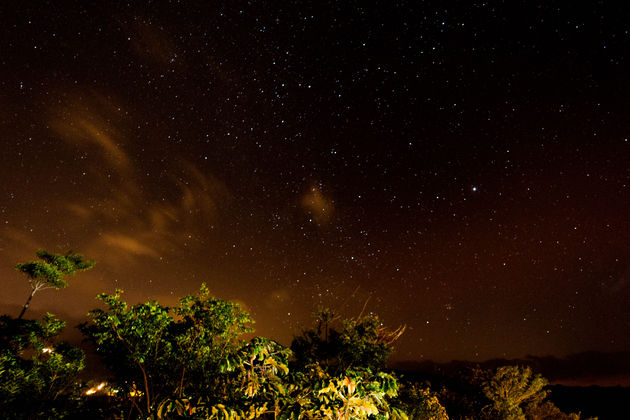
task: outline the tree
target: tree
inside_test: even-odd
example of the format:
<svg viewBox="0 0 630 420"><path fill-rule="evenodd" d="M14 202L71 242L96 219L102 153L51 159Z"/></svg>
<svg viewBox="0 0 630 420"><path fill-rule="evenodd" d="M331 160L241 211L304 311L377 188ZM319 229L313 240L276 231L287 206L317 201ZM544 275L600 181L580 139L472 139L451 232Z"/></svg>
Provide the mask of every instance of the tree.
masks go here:
<svg viewBox="0 0 630 420"><path fill-rule="evenodd" d="M400 396L401 404L410 419L427 420L448 420L449 418L445 409L440 402L437 394L432 391L428 386L422 386L417 383L403 383Z"/></svg>
<svg viewBox="0 0 630 420"><path fill-rule="evenodd" d="M238 335L228 336L230 345L207 348L213 354L222 349L202 370L201 365L192 355L202 348L196 320L205 319L211 320L222 311L206 311L200 297L185 297L177 314L189 313L176 323L177 327L192 332L188 334L174 334L173 339L186 345L176 345L174 354L181 360L191 360L186 371L186 381L190 387L180 386L178 391L157 405L157 418L183 418L187 417L215 419L222 418L331 419L406 418L405 413L390 404L397 398L398 382L394 376L382 371L394 337L375 317L359 318L341 323L343 328L338 331L331 325L337 318L328 311L320 311L326 315L315 329L307 331L303 337L308 337L294 347L300 351L288 367L292 351L272 340L256 337L246 344L234 340ZM226 327L234 324L229 322L218 330L228 332ZM183 364L173 372L184 372ZM219 344L223 340L220 333L217 337ZM210 330L218 323L209 323ZM193 307L187 303L195 301Z"/></svg>
<svg viewBox="0 0 630 420"><path fill-rule="evenodd" d="M392 331L386 328L377 316L372 315L346 319L341 322L341 329L339 330L330 325L338 318L329 310L319 309L316 313L316 328L304 331L301 336L295 337L291 345L294 355L295 361L294 365L298 368L317 362L331 373L341 373L352 367L370 368L374 372L385 368L387 361L393 350L393 344L404 332L404 326Z"/></svg>
<svg viewBox="0 0 630 420"><path fill-rule="evenodd" d="M233 390L234 383L229 381L242 360L237 353L245 344L239 337L250 330L251 317L235 303L211 297L204 284L198 294L182 298L178 307L170 308L153 301L130 306L120 298L122 291L118 290L114 295L101 294L96 296L107 305L107 310L98 309L88 312L92 322L81 324L80 329L95 345L106 367L112 371L116 385L130 404L143 416L152 415L166 401L212 396L209 405L226 402Z"/></svg>
<svg viewBox="0 0 630 420"><path fill-rule="evenodd" d="M155 398L159 398L165 388L172 384L170 377L172 372L168 363L172 345L168 340L168 327L173 321L169 313L170 309L162 306L156 301L149 302L129 307L120 297L122 291L118 290L114 295L101 294L97 297L109 306L107 311L96 309L87 314L92 317L92 325L82 324L80 328L96 346L97 353L102 356L105 366L111 370L118 386L125 395L131 397L130 401L142 413L148 414L151 410ZM136 396L141 396L145 401L146 412L138 403Z"/></svg>
<svg viewBox="0 0 630 420"><path fill-rule="evenodd" d="M398 394L398 382L392 375L382 372L372 374L367 370L348 370L345 375L335 376L326 375L322 378L317 378L307 375L308 380L304 384L302 392L293 408L292 412L298 414L304 418L340 420L378 418L401 418L406 419L406 413L390 406L389 400L396 398Z"/></svg>
<svg viewBox="0 0 630 420"><path fill-rule="evenodd" d="M180 418L193 415L197 418L216 419L220 418L253 419L266 415L275 418L289 418L283 415L290 400L289 390L292 386L288 380L288 361L291 351L275 341L260 337L256 337L228 356L227 363L222 364L222 372L212 376L222 384L221 388L215 388L214 392L203 392L183 398L179 395L175 398L164 400L160 405L157 413L159 419Z"/></svg>
<svg viewBox="0 0 630 420"><path fill-rule="evenodd" d="M62 417L64 409L75 406L78 391L77 376L84 367L84 353L65 342L57 342L56 338L65 326L64 322L47 312L42 321L14 319L7 316L0 317L0 404L4 418L57 418Z"/></svg>
<svg viewBox="0 0 630 420"><path fill-rule="evenodd" d="M538 374L533 374L531 367L509 366L503 366L489 373L486 379L483 383L482 388L485 396L492 402L486 409L491 418L510 420L523 420L526 418L524 410L527 408L531 409L541 404L546 397L547 393L544 388L548 384L547 380Z"/></svg>
<svg viewBox="0 0 630 420"><path fill-rule="evenodd" d="M451 418L501 420L580 420L580 414L565 414L551 402L546 399L550 392L546 390L547 380L538 374L534 374L530 367L512 366L505 366L485 371L478 366L461 369L453 376L446 379L440 392L440 400L444 405ZM403 390L403 397L407 397L406 393Z"/></svg>
<svg viewBox="0 0 630 420"><path fill-rule="evenodd" d="M179 307L173 308L173 313L177 319L171 328L175 350L178 357L180 380L177 394L181 396L186 390L184 386L186 375L195 383L195 392L201 392L200 386L209 391L216 391L215 384L207 379L233 368L230 364L230 357L237 353L244 343L240 338L243 334L254 331L250 325L254 322L247 312L243 311L238 304L212 297L206 285L202 284L198 293L181 298Z"/></svg>
<svg viewBox="0 0 630 420"><path fill-rule="evenodd" d="M57 289L66 288L68 284L64 277L73 274L78 271L84 271L92 268L96 263L92 260L87 260L80 254L67 253L66 255L54 254L44 250L39 250L35 253L40 260L35 260L24 263L20 263L15 266L15 269L27 275L31 291L17 319L21 319L28 308L33 297L39 291L51 288Z"/></svg>
<svg viewBox="0 0 630 420"><path fill-rule="evenodd" d="M377 316L361 316L337 322L337 326L333 325L338 319L331 311L319 309L316 313L316 328L304 331L302 335L295 338L291 346L294 356L292 364L291 383L286 404L282 411L283 415L288 417L336 419L399 418L406 418L406 414L390 404L398 395L398 382L394 376L384 371L389 356L393 349L393 344L404 331L404 326L392 331L386 328Z"/></svg>

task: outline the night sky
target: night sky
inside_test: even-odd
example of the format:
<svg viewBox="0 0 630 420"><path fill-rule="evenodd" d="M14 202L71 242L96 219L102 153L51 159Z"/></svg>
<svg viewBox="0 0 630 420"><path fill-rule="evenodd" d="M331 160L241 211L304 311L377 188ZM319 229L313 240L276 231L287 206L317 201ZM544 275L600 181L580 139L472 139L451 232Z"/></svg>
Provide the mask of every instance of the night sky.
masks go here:
<svg viewBox="0 0 630 420"><path fill-rule="evenodd" d="M154 298L171 305L206 282L215 296L240 302L256 319L256 333L289 344L292 336L311 324L313 309L322 304L347 317L374 311L388 326L408 325L394 356L395 360L483 360L495 357L558 356L590 350L609 352L630 350L630 45L630 13L612 2L538 1L508 2L378 1L303 1L64 2L3 1L0 7L0 310L16 316L30 289L14 265L34 258L35 249L79 252L99 262L94 269L71 278L69 289L37 293L27 316L51 311L75 325L98 303L93 296L122 287L130 304Z"/></svg>

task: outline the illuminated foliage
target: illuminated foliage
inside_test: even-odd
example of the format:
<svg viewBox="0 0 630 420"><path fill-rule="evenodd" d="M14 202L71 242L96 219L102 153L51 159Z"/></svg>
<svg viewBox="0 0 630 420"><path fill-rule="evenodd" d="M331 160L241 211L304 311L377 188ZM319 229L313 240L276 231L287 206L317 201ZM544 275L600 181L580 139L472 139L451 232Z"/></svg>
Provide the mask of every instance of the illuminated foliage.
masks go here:
<svg viewBox="0 0 630 420"><path fill-rule="evenodd" d="M253 330L250 326L253 322L250 316L235 303L211 297L205 284L202 285L198 294L186 296L180 299L180 306L172 309L172 313L175 318L169 326L169 334L173 344L172 351L173 361L180 375L177 393L180 397L186 392L189 396L192 391L185 389L187 381L194 383L194 392L201 392L200 387L208 391L216 391L216 382L208 379L231 369L234 365L230 366L230 359L244 343L238 337Z"/></svg>
<svg viewBox="0 0 630 420"><path fill-rule="evenodd" d="M546 397L546 392L543 388L548 384L547 380L538 374L533 374L530 367L510 366L498 367L494 372L490 372L482 387L484 393L491 403L486 409L491 417L509 420L525 419L525 414L523 410L527 406L535 406L540 404Z"/></svg>
<svg viewBox="0 0 630 420"><path fill-rule="evenodd" d="M60 418L66 410L75 405L72 398L78 393L77 376L84 367L84 352L64 342L57 342L56 338L66 324L51 314L46 314L42 321L14 319L4 315L0 320L0 404L3 418Z"/></svg>
<svg viewBox="0 0 630 420"><path fill-rule="evenodd" d="M73 274L78 271L84 271L92 268L96 263L92 260L87 260L80 254L76 254L68 253L64 255L54 254L44 250L38 250L36 254L39 260L30 261L25 263L20 263L15 266L15 269L27 275L31 291L17 319L21 319L28 308L32 298L39 291L51 288L57 289L66 288L68 284L64 277Z"/></svg>
<svg viewBox="0 0 630 420"><path fill-rule="evenodd" d="M146 415L153 413L163 401L175 398L187 398L211 395L213 399L210 404L219 403L233 391L230 380L236 375L235 368L242 365L241 353L244 343L239 337L244 333L251 331L249 324L253 321L236 303L212 298L204 284L197 295L183 297L178 308L165 307L155 301L130 306L120 298L121 290L112 295L102 294L97 297L107 305L107 310L97 309L90 312L91 322L82 325L81 330L95 345L105 364L115 376L117 385L139 413Z"/></svg>
<svg viewBox="0 0 630 420"><path fill-rule="evenodd" d="M294 339L291 347L294 353L291 391L284 412L300 418L320 418L333 419L406 417L403 412L391 406L390 402L397 397L398 385L396 378L384 371L387 360L393 349L393 342L402 334L403 328L393 331L387 330L376 316L366 316L339 321L337 316L330 310L320 308L316 313L316 327L305 331Z"/></svg>
<svg viewBox="0 0 630 420"><path fill-rule="evenodd" d="M449 418L445 409L440 402L437 395L428 387L423 387L416 383L412 383L406 385L401 391L401 399L404 401L403 406L406 412L411 419L432 420L448 420Z"/></svg>
<svg viewBox="0 0 630 420"><path fill-rule="evenodd" d="M374 374L368 369L348 370L345 375L330 376L316 364L304 372L296 373L293 378L287 403L283 408L281 418L330 419L406 418L405 412L391 406L390 401L397 397L398 383L395 377L382 371Z"/></svg>
<svg viewBox="0 0 630 420"><path fill-rule="evenodd" d="M132 401L140 411L144 411L136 401L136 396L142 396L146 403L144 407L147 413L151 410L154 400L160 396L169 385L172 372L168 363L172 345L168 338L168 328L172 321L168 308L163 307L157 302L150 302L129 307L120 298L121 291L117 291L115 295L102 294L97 297L109 307L107 311L97 309L88 313L92 318L92 325L83 324L80 329L95 343L97 352L103 357L104 364L113 372L124 395L130 395Z"/></svg>
<svg viewBox="0 0 630 420"><path fill-rule="evenodd" d="M279 415L282 401L287 395L287 380L288 368L287 363L290 351L276 342L264 338L256 337L228 356L226 363L222 365L222 372L214 377L222 386L215 389L213 394L199 394L193 398L170 398L161 402L158 408L158 418L185 418L190 415L195 418L214 419L250 419L257 418L266 414Z"/></svg>
<svg viewBox="0 0 630 420"><path fill-rule="evenodd" d="M390 403L397 398L398 383L395 377L382 371L372 371L370 366L383 366L387 355L391 350L383 337L389 337L378 320L374 317L343 321L339 332L331 324L337 319L329 311L320 311L316 329L307 332L295 340L300 344L293 346L302 353L294 353L290 364L292 351L273 341L257 337L229 355L223 367L223 385L226 392L222 394L216 390L212 394L193 398L173 398L162 402L157 410L160 418L185 418L189 416L204 418L230 418L325 419L407 418L404 412ZM370 358L369 351L373 351L374 359ZM316 338L310 341L303 337Z"/></svg>

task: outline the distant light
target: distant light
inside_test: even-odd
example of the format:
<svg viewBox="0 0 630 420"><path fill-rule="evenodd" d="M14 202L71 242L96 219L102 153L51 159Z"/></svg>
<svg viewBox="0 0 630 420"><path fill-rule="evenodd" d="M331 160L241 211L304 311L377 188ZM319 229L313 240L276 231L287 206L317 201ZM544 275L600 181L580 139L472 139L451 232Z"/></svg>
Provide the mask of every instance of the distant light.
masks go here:
<svg viewBox="0 0 630 420"><path fill-rule="evenodd" d="M103 389L106 384L106 382L102 382L97 386L93 387L89 389L85 392L86 395L90 395L94 394L99 391Z"/></svg>
<svg viewBox="0 0 630 420"><path fill-rule="evenodd" d="M475 186L473 186L472 189L473 192L476 192L477 191L477 187Z"/></svg>

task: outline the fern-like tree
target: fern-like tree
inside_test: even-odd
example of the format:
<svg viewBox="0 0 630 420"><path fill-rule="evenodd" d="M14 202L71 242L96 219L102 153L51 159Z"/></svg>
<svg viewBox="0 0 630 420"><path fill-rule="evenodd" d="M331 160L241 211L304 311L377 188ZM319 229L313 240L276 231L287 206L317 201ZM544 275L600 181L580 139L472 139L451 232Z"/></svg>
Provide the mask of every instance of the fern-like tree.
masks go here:
<svg viewBox="0 0 630 420"><path fill-rule="evenodd" d="M53 288L58 290L67 287L68 283L64 277L71 275L78 271L84 271L90 269L95 265L95 261L91 260L87 260L80 254L76 254L68 253L64 255L51 253L45 250L39 250L35 253L39 259L23 263L16 264L15 269L27 275L31 290L27 299L17 319L21 319L28 308L33 297L36 293L42 290Z"/></svg>

